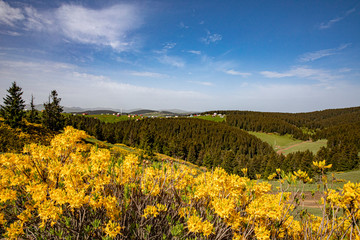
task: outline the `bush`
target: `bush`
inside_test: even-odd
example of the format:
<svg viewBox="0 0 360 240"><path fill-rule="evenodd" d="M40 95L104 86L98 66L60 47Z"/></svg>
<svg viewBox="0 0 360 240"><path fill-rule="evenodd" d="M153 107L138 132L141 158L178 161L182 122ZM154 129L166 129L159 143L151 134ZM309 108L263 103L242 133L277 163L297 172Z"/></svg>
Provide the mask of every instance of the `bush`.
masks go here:
<svg viewBox="0 0 360 240"><path fill-rule="evenodd" d="M132 155L117 159L112 158L109 150L86 144L81 140L89 136L84 132L67 127L62 134L55 136L49 146L31 144L26 146L22 154L0 154L0 234L8 238L70 239L73 237L79 239L229 239L323 239L329 236L336 238L349 238L357 236L359 227L360 184L347 183L341 193L325 190L323 194L324 206L323 217L318 217L302 212L299 220L295 220L294 216L301 201L301 192L291 194L281 191L269 195L271 187L269 183L229 174L219 167L211 172L201 172L182 165L170 163L155 164L145 161L140 163L137 157ZM299 171L294 174L285 174L279 170L273 176L278 176L281 182L310 181L306 173ZM321 177L326 167L325 161L314 163ZM345 211L342 217L337 216L341 207ZM247 171L243 169L245 175Z"/></svg>

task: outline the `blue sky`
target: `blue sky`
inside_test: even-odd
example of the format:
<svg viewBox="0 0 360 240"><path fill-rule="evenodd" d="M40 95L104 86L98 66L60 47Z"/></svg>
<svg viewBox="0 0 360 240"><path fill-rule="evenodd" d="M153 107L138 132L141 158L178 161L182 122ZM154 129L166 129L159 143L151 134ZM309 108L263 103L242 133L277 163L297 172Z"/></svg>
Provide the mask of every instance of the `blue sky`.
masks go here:
<svg viewBox="0 0 360 240"><path fill-rule="evenodd" d="M45 102L51 90L56 89L62 99L62 105L70 107L99 107L123 109L145 108L156 109L177 109L200 111L222 109L291 112L299 112L356 106L360 106L360 1L335 1L331 0L315 1L255 1L174 0L152 1L80 1L0 0L0 96L4 97L12 81L16 81L24 90L24 98L28 103L33 93L37 104Z"/></svg>

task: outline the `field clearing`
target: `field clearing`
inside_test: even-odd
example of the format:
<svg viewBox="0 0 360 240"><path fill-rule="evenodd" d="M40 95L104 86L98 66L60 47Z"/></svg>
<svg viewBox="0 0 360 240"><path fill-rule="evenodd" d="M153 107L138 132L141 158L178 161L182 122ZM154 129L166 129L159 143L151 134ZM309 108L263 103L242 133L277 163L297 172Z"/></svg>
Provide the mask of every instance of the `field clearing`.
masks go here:
<svg viewBox="0 0 360 240"><path fill-rule="evenodd" d="M263 141L266 142L272 146L274 150L285 155L295 152L300 151L304 151L309 150L315 154L319 151L321 147L325 147L327 143L327 139L322 139L314 142L308 141L304 141L292 138L292 136L290 135L285 135L281 136L277 134L273 133L269 133L255 132L247 131L251 134L257 137Z"/></svg>
<svg viewBox="0 0 360 240"><path fill-rule="evenodd" d="M215 116L210 115L208 116L197 116L193 118L196 118L206 120L216 122L223 122L227 119L225 117Z"/></svg>
<svg viewBox="0 0 360 240"><path fill-rule="evenodd" d="M277 134L273 133L271 133L255 132L249 131L247 132L257 137L263 141L268 143L269 144L273 147L275 151L289 147L296 144L302 143L304 141L295 139L290 135L285 135L281 136Z"/></svg>
<svg viewBox="0 0 360 240"><path fill-rule="evenodd" d="M300 151L304 151L308 150L314 153L315 154L319 151L321 147L326 147L327 143L327 141L326 139L322 139L314 142L303 142L303 143L283 151L282 153L285 155L286 155L292 152Z"/></svg>
<svg viewBox="0 0 360 240"><path fill-rule="evenodd" d="M129 118L128 115L123 115L119 116L113 115L108 114L110 115L85 115L86 117L90 117L98 119L101 121L108 123L113 123L122 121L126 121L131 119L135 119L135 117L133 118ZM141 117L136 117L139 118Z"/></svg>

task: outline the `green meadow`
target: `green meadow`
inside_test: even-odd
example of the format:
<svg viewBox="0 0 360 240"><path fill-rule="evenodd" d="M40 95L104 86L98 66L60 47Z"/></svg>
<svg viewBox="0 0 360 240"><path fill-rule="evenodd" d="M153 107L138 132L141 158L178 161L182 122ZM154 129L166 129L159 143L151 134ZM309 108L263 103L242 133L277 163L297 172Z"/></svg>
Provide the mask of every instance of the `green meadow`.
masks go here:
<svg viewBox="0 0 360 240"><path fill-rule="evenodd" d="M291 137L291 135L285 135L281 136L277 134L273 133L270 133L256 132L249 131L247 132L257 137L263 141L268 143L269 144L273 147L275 151L286 148L299 143L303 142L302 140L298 140Z"/></svg>
<svg viewBox="0 0 360 240"><path fill-rule="evenodd" d="M196 116L195 118L206 120L210 121L219 122L224 122L226 118L225 117L221 118L220 116L215 116L210 115L206 116Z"/></svg>
<svg viewBox="0 0 360 240"><path fill-rule="evenodd" d="M103 115L85 115L86 117L90 117L98 119L101 121L108 123L113 123L122 121L126 121L132 119L136 119L134 118L129 118L128 115L123 115L119 116L110 114L109 115L105 114ZM136 117L139 118L141 117Z"/></svg>
<svg viewBox="0 0 360 240"><path fill-rule="evenodd" d="M326 139L322 139L314 142L305 142L300 145L292 147L292 148L283 151L283 154L286 155L293 152L300 151L304 151L308 150L314 153L315 154L319 151L321 147L326 147L327 143L327 141Z"/></svg>
<svg viewBox="0 0 360 240"><path fill-rule="evenodd" d="M254 132L249 131L249 133L257 137L263 141L268 143L269 144L273 147L275 151L280 151L285 155L286 155L293 152L309 150L315 154L319 151L321 147L326 146L327 142L328 141L324 139L313 142L304 142L304 141L292 138L292 136L287 134L287 135L280 136L280 135L274 133L270 133Z"/></svg>

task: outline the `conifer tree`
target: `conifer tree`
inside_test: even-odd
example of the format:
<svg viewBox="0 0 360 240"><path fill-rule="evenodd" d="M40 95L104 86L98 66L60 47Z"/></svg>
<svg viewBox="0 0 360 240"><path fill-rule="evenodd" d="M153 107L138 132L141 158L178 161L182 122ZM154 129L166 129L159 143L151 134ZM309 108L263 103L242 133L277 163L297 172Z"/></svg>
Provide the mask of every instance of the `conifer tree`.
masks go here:
<svg viewBox="0 0 360 240"><path fill-rule="evenodd" d="M30 105L31 108L28 116L28 121L32 123L38 123L39 121L39 116L38 112L35 108L34 102L34 98L32 94L31 98Z"/></svg>
<svg viewBox="0 0 360 240"><path fill-rule="evenodd" d="M49 129L54 131L58 131L64 127L64 119L61 113L63 112L63 108L60 104L61 98L58 98L58 94L56 90L53 90L50 95L49 97L49 101L45 103L44 104L44 108L43 117L42 122L43 120L43 125Z"/></svg>
<svg viewBox="0 0 360 240"><path fill-rule="evenodd" d="M4 98L3 97L4 102L4 106L1 105L0 113L3 118L4 118L6 124L8 124L13 128L22 126L22 120L25 114L24 110L25 106L25 102L22 98L21 96L23 93L21 90L23 89L18 86L17 86L16 82L13 82L11 87L7 90L9 94Z"/></svg>

